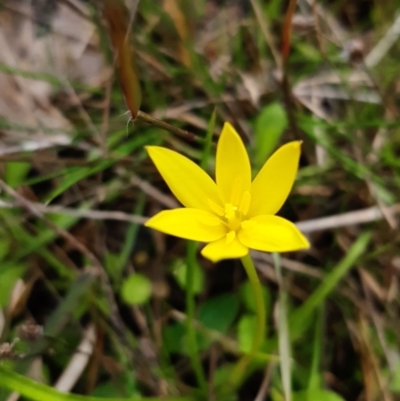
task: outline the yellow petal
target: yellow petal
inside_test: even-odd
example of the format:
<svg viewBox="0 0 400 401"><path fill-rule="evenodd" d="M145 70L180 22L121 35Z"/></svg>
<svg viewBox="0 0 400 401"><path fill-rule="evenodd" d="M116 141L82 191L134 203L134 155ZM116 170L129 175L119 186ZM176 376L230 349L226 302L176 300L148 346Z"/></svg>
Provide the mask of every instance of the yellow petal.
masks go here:
<svg viewBox="0 0 400 401"><path fill-rule="evenodd" d="M232 204L238 206L241 198L244 191L249 191L251 183L251 169L249 160L246 149L240 137L235 130L229 123L225 123L217 145L216 162L216 180L219 193L223 202Z"/></svg>
<svg viewBox="0 0 400 401"><path fill-rule="evenodd" d="M180 208L176 209L163 211L157 214L146 222L145 226L155 229L164 233L176 236L182 238L196 241L207 242L214 241L225 236L227 229L222 225L222 221L218 224L218 218L214 215L208 212L198 209Z"/></svg>
<svg viewBox="0 0 400 401"><path fill-rule="evenodd" d="M209 175L193 162L184 156L174 151L162 147L148 146L146 150L156 166L159 172L175 196L185 207L205 210L212 212L210 205L211 202L221 206L221 202L216 185Z"/></svg>
<svg viewBox="0 0 400 401"><path fill-rule="evenodd" d="M202 255L207 258L214 262L224 259L236 258L240 258L244 256L248 253L248 248L238 241L237 237L230 241L231 238L227 239L224 235L224 237L216 241L212 242L205 246L201 252Z"/></svg>
<svg viewBox="0 0 400 401"><path fill-rule="evenodd" d="M302 249L306 249L310 246L308 241L293 223L281 217L270 215L262 215L253 218L242 223L242 229L238 232L238 237L242 244L250 248L262 251L271 252L287 252Z"/></svg>
<svg viewBox="0 0 400 401"><path fill-rule="evenodd" d="M282 206L290 192L294 182L298 168L301 148L301 141L293 141L282 146L269 158L251 184L251 205L248 213L248 217L253 217L258 215L271 214L276 214Z"/></svg>

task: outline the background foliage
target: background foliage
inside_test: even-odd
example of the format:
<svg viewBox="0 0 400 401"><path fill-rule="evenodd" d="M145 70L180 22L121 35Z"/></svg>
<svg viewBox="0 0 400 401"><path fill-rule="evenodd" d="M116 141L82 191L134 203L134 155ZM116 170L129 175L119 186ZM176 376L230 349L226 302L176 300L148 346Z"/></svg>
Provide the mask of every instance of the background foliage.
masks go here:
<svg viewBox="0 0 400 401"><path fill-rule="evenodd" d="M169 399L335 401L400 400L400 310L398 287L400 260L398 221L400 184L399 77L400 10L396 1L251 0L247 1L180 0L146 1L0 1L0 369L0 400L95 400L87 397ZM145 153L145 145L164 145L187 155L213 173L215 144L223 122L231 121L249 147L255 172L279 144L295 139L303 140L301 166L293 193L279 214L296 222L309 237L312 249L280 257L278 271L270 255L253 254L263 286L267 311L268 336L263 353L255 359L242 384L226 385L235 360L250 348L255 321L253 295L239 261L229 260L213 265L183 241L144 229L146 217L177 204ZM189 267L195 298L193 323L201 366L192 366L190 355L193 343L185 326ZM290 353L285 357L277 345L284 335L289 338ZM288 318L287 330L281 324L276 305L284 305ZM205 387L195 378L204 371Z"/></svg>

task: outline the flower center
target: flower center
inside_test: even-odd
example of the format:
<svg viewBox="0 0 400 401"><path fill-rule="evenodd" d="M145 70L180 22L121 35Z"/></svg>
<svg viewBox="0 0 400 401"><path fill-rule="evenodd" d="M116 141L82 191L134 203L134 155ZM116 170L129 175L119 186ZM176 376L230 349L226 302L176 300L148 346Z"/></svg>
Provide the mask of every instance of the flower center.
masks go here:
<svg viewBox="0 0 400 401"><path fill-rule="evenodd" d="M244 191L241 197L237 195L238 202L225 203L223 207L217 204L210 199L208 199L208 203L210 207L218 217L215 216L215 220L209 221L202 220L202 222L208 225L218 225L218 220L221 221L221 220L228 230L226 237L226 243L229 244L234 240L244 221L246 221L246 216L249 210L250 205L251 201L251 195L249 191Z"/></svg>
<svg viewBox="0 0 400 401"><path fill-rule="evenodd" d="M224 213L222 218L228 229L229 230L226 236L226 242L227 244L233 241L237 233L241 227L242 223L245 219L249 209L251 200L251 196L249 192L245 191L242 195L239 202L238 206L231 203L226 203L224 209Z"/></svg>

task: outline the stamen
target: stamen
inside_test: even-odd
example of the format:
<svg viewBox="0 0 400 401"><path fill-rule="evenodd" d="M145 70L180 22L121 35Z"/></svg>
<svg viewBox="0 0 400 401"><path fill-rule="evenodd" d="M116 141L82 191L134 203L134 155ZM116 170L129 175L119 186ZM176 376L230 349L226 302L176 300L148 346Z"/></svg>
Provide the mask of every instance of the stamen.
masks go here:
<svg viewBox="0 0 400 401"><path fill-rule="evenodd" d="M231 231L233 230L229 231L226 235L226 242L227 246L229 244L235 239L236 235L235 231Z"/></svg>
<svg viewBox="0 0 400 401"><path fill-rule="evenodd" d="M232 221L236 216L237 207L229 203L228 203L226 204L225 205L225 209L224 216L228 221Z"/></svg>
<svg viewBox="0 0 400 401"><path fill-rule="evenodd" d="M219 216L224 216L224 211L223 207L219 205L215 202L208 198L207 200L208 204L213 212L217 214Z"/></svg>
<svg viewBox="0 0 400 401"><path fill-rule="evenodd" d="M251 196L250 192L246 191L245 191L242 196L238 210L244 217L247 213L248 213L251 201Z"/></svg>

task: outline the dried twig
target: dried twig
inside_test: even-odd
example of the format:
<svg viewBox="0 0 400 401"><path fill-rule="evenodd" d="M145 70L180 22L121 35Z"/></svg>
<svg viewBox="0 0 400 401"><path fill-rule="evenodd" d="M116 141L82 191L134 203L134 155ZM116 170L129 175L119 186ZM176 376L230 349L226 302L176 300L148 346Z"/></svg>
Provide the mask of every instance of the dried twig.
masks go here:
<svg viewBox="0 0 400 401"><path fill-rule="evenodd" d="M299 222L295 225L303 232L306 233L342 227L368 223L383 219L383 215L378 206L374 206L368 208L336 215L322 218ZM400 203L387 208L390 214L395 214L400 213Z"/></svg>
<svg viewBox="0 0 400 401"><path fill-rule="evenodd" d="M126 213L117 211L105 211L93 210L77 209L59 206L47 206L42 204L36 203L32 203L32 205L35 209L41 213L46 214L57 214L68 215L74 217L86 218L93 220L108 220L125 221L138 224L144 224L148 218L142 216L134 215L130 215ZM12 209L20 206L9 202L7 202L0 200L0 208Z"/></svg>
<svg viewBox="0 0 400 401"><path fill-rule="evenodd" d="M302 232L307 233L367 223L382 220L383 216L378 206L374 206L368 208L336 215L309 220L296 223L297 226ZM32 209L35 209L34 215L41 214L62 214L96 220L112 220L123 221L143 225L148 219L148 217L136 215L132 215L124 212L116 211L106 211L92 210L76 209L59 206L48 206L36 203L32 203L24 199L24 201L29 203L31 207L25 209L32 213ZM0 200L0 208L17 208L24 206ZM394 215L400 213L400 203L387 208L388 212ZM163 194L165 198L162 203L170 207L178 207L178 203L172 202L170 198Z"/></svg>
<svg viewBox="0 0 400 401"><path fill-rule="evenodd" d="M71 358L67 366L60 377L58 379L54 387L58 390L62 392L69 392L74 387L76 383L79 379L87 365L92 355L96 338L96 331L94 325L90 325L85 331L82 340L79 345L76 351Z"/></svg>
<svg viewBox="0 0 400 401"><path fill-rule="evenodd" d="M139 110L137 114L135 119L151 124L159 128L163 129L176 135L191 141L198 142L204 142L203 138L199 137L194 134L190 132L173 126L161 120L157 119L146 113Z"/></svg>
<svg viewBox="0 0 400 401"><path fill-rule="evenodd" d="M385 35L378 43L370 52L365 58L364 63L367 68L371 68L378 64L385 55L389 50L396 42L400 36L400 14L394 22L390 29L386 33Z"/></svg>

